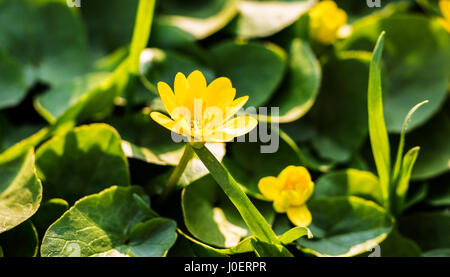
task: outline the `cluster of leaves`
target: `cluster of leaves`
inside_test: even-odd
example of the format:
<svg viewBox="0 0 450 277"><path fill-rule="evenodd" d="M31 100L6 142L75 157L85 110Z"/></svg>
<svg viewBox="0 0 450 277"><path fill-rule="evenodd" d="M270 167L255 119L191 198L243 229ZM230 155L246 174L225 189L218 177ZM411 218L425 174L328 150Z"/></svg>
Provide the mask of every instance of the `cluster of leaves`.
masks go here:
<svg viewBox="0 0 450 277"><path fill-rule="evenodd" d="M69 8L64 0L0 0L0 256L225 256L253 252L259 256L276 255L273 246L256 240L235 206L217 184L197 156L190 160L177 185L182 188L169 195L163 194L165 183L182 157L185 145L173 142L169 133L150 119L149 110L164 110L155 88L156 81L171 83L177 71L187 74L196 69L202 70L209 81L219 76L229 76L239 96L250 95L249 105L256 107L279 107L280 116L263 119L280 123L280 143L277 153L260 154L261 143L207 144L208 149L223 163L270 225L291 255L342 256L366 255L379 243L382 256L450 256L450 215L447 209L450 204L450 110L448 96L450 69L450 37L437 20L440 14L435 2L426 0L398 0L378 10L369 9L361 3L338 1L348 14L352 33L331 46L320 45L310 39L308 11L316 4L316 0L267 1L261 0L167 0L155 2L148 0L108 0L82 1L82 8ZM285 215L277 214L257 189L258 179L267 176L275 176L288 165L304 165L313 172L316 188L308 206L312 212L311 239L306 228L293 228ZM411 116L407 115L411 108L424 100L430 101ZM372 51L382 30L387 33L377 45L372 58ZM397 156L392 157L389 148L399 148ZM403 148L415 147L411 150L403 156ZM397 158L392 168L390 158ZM278 255L288 255L279 248Z"/></svg>

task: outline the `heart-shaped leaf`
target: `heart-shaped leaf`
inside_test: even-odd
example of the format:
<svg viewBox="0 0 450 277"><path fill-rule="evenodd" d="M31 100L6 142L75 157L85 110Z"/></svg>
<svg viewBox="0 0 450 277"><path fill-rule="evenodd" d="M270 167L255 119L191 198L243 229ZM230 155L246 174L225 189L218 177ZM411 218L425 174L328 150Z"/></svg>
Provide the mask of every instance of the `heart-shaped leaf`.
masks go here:
<svg viewBox="0 0 450 277"><path fill-rule="evenodd" d="M2 161L0 164L0 234L11 229L20 224L32 216L38 210L42 197L42 187L41 182L36 176L34 151L31 149L23 154L9 161Z"/></svg>
<svg viewBox="0 0 450 277"><path fill-rule="evenodd" d="M213 62L215 66L215 70L219 76L225 76L232 80L233 85L236 89L236 97L247 95L249 96L248 106L259 107L268 101L280 83L282 79L286 65L286 54L283 49L273 44L253 42L246 43L230 42L224 42L214 46L211 50L213 57Z"/></svg>
<svg viewBox="0 0 450 277"><path fill-rule="evenodd" d="M283 84L269 105L273 107L279 107L279 117L271 117L271 120L282 122L290 122L296 120L305 114L310 110L314 103L319 90L321 78L321 69L317 60L308 43L300 39L293 39L289 45L288 58L288 66L287 79L283 81Z"/></svg>
<svg viewBox="0 0 450 277"><path fill-rule="evenodd" d="M303 14L312 8L317 1L316 0L270 1L246 1L238 1L239 15L231 28L237 35L245 38L266 37L275 34L293 23Z"/></svg>
<svg viewBox="0 0 450 277"><path fill-rule="evenodd" d="M371 50L381 31L386 31L385 42L386 47L384 51L385 70L383 71L384 112L388 131L397 133L401 131L403 120L411 107L425 100L429 100L428 104L423 106L413 117L409 126L409 131L428 121L434 113L435 114L445 101L450 72L450 39L447 33L437 20L432 20L423 16L413 15L398 15L389 17L371 16L355 24L352 36L341 44L340 49L365 50Z"/></svg>
<svg viewBox="0 0 450 277"><path fill-rule="evenodd" d="M198 39L203 39L213 34L222 28L233 18L237 11L237 0L215 0L188 2L177 0L166 0L160 3L160 8L163 14L158 19L159 22L176 26L183 30L192 34Z"/></svg>
<svg viewBox="0 0 450 277"><path fill-rule="evenodd" d="M176 223L171 220L155 216L154 212L144 204L141 197L145 197L140 187L112 187L99 193L85 197L79 201L49 228L45 235L41 248L41 257L68 256L79 256L83 257L92 256L164 256L170 247L176 242Z"/></svg>
<svg viewBox="0 0 450 277"><path fill-rule="evenodd" d="M339 57L332 58L323 65L323 74L322 87L314 105L307 115L294 125L305 123L311 125L313 134L311 141L314 148L323 159L339 162L343 162L348 161L351 157L360 147L367 135L367 111L366 104L367 100L368 74L368 64L367 57L363 55L354 55L350 54ZM350 75L352 78L352 82L347 81Z"/></svg>
<svg viewBox="0 0 450 277"><path fill-rule="evenodd" d="M105 124L93 124L79 127L61 136L54 137L39 148L36 155L36 161L38 173L46 188L44 196L48 199L57 197L66 200L71 203L86 195L98 192L103 189L112 185L117 185L126 186L130 185L130 178L128 170L128 163L122 149L120 136L113 128Z"/></svg>
<svg viewBox="0 0 450 277"><path fill-rule="evenodd" d="M21 64L13 58L4 53L0 49L0 109L16 106L24 97L26 93L27 89L27 85L25 79L25 74Z"/></svg>
<svg viewBox="0 0 450 277"><path fill-rule="evenodd" d="M377 177L370 172L353 169L346 169L348 170L335 171L322 175L316 182L313 197L325 197L348 196L352 195L361 197L370 200L375 201L380 204L383 204L380 185Z"/></svg>
<svg viewBox="0 0 450 277"><path fill-rule="evenodd" d="M307 203L312 215L312 223L309 227L314 237L308 240L302 238L297 242L303 250L318 256L354 256L368 251L385 239L393 227L394 221L392 217L384 210L373 202L362 199L354 196L342 197L316 198Z"/></svg>
<svg viewBox="0 0 450 277"><path fill-rule="evenodd" d="M86 38L81 21L76 13L72 12L65 2L46 0L42 1L26 0L9 1L1 0L0 5L0 44L4 50L23 64L26 75L26 81L29 86L36 80L47 82L52 84L71 79L87 72L89 63Z"/></svg>
<svg viewBox="0 0 450 277"><path fill-rule="evenodd" d="M442 112L439 113L423 126L412 132L406 137L406 143L408 147L420 146L421 150L414 167L412 174L412 178L415 180L421 180L437 176L442 173L447 172L450 168L450 114L448 109L449 105L447 105ZM424 134L428 134L425 137Z"/></svg>

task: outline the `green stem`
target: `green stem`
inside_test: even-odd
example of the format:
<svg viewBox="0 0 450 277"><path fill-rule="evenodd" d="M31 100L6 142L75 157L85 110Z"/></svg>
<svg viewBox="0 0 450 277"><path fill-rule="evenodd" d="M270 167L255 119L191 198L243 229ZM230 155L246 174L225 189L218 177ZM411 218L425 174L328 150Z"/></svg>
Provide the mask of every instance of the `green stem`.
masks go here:
<svg viewBox="0 0 450 277"><path fill-rule="evenodd" d="M205 144L193 143L191 145L197 155L234 205L237 209L252 233L261 241L269 243L280 244L277 237L266 220L257 209L243 191L238 183L234 179L226 169L204 145Z"/></svg>
<svg viewBox="0 0 450 277"><path fill-rule="evenodd" d="M172 173L168 180L161 196L161 199L166 199L169 194L177 187L179 180L184 172L188 164L192 159L194 155L194 152L189 144L186 144L184 152L178 164Z"/></svg>
<svg viewBox="0 0 450 277"><path fill-rule="evenodd" d="M126 111L129 113L133 105L134 93L139 74L140 58L141 52L144 50L148 43L152 24L155 4L156 0L140 0L139 3L132 39L130 46L130 50L128 58L129 60L129 76L128 85L125 92L125 97L127 101Z"/></svg>

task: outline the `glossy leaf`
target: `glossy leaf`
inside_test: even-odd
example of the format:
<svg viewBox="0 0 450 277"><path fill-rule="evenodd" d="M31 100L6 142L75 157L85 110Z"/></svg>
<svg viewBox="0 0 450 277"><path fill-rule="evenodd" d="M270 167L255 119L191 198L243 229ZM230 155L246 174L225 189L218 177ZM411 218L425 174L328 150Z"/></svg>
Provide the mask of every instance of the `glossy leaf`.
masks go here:
<svg viewBox="0 0 450 277"><path fill-rule="evenodd" d="M348 196L352 195L374 201L382 205L382 197L378 178L370 172L353 169L348 169L346 170L335 171L325 174L318 178L315 184L314 194L313 197L327 197Z"/></svg>
<svg viewBox="0 0 450 277"><path fill-rule="evenodd" d="M428 104L422 107L415 115L410 124L410 130L420 126L432 117L439 109L445 100L450 71L450 39L447 33L437 20L433 20L419 15L411 15L400 14L387 17L376 15L368 17L355 24L353 33L349 39L343 42L340 48L356 50L369 50L381 31L386 31L385 43L386 45L384 61L385 68L383 72L384 107L387 129L391 132L399 133L401 131L404 117L411 107L425 100L429 100ZM410 41L417 42L411 45ZM417 37L422 38L417 41Z"/></svg>
<svg viewBox="0 0 450 277"><path fill-rule="evenodd" d="M318 94L321 78L321 68L315 56L308 43L300 39L293 39L289 46L288 57L288 66L287 79L283 83L274 99L269 105L280 108L279 113L279 117L271 117L270 119L274 121L285 122L291 122L301 117L309 111L313 105Z"/></svg>
<svg viewBox="0 0 450 277"><path fill-rule="evenodd" d="M48 0L41 1L25 0L10 1L2 0L0 4L1 13L0 18L0 44L4 50L22 64L26 73L26 82L29 86L37 80L54 84L87 73L89 65L86 36L79 16L72 12L65 2Z"/></svg>
<svg viewBox="0 0 450 277"><path fill-rule="evenodd" d="M0 234L17 226L25 221L33 215L38 210L42 197L42 187L41 182L36 175L34 150L30 149L27 152L9 161L2 161L0 164Z"/></svg>
<svg viewBox="0 0 450 277"><path fill-rule="evenodd" d="M368 62L366 57L362 55L344 55L337 57L331 57L323 66L323 77L320 91L315 103L307 115L298 122L294 122L293 125L300 129L299 124L310 124L312 133L311 143L314 149L319 155L320 158L335 162L347 162L361 146L367 135L367 111L365 104L367 97L365 93L367 88ZM348 82L349 76L352 76L352 82Z"/></svg>
<svg viewBox="0 0 450 277"><path fill-rule="evenodd" d="M308 207L312 214L312 223L309 227L314 237L308 240L304 239L300 239L298 243L304 251L311 253L317 256L354 256L368 251L385 239L393 227L394 221L392 217L384 210L373 202L364 200L357 197L352 196L348 197L315 198L308 202Z"/></svg>
<svg viewBox="0 0 450 277"><path fill-rule="evenodd" d="M36 163L39 176L43 182L46 190L44 195L46 199L55 198L62 198L71 203L86 195L98 192L103 189L112 185L117 185L126 186L130 185L130 178L128 170L128 163L122 149L120 135L111 127L104 124L93 124L79 127L62 136L57 136L48 141L38 149L36 156Z"/></svg>
<svg viewBox="0 0 450 277"><path fill-rule="evenodd" d="M273 1L246 1L248 0L238 2L239 15L233 24L232 29L237 35L245 38L266 37L275 34L293 23L303 14L313 7L317 0Z"/></svg>
<svg viewBox="0 0 450 277"><path fill-rule="evenodd" d="M268 43L264 44L256 42L243 43L233 42L224 42L214 46L211 50L213 57L214 68L218 76L225 76L229 78L236 89L236 97L248 95L249 99L246 106L252 106L257 107L266 103L273 94L280 83L282 79L286 65L286 54L283 49L273 44Z"/></svg>
<svg viewBox="0 0 450 277"><path fill-rule="evenodd" d="M169 248L173 245L176 239L176 223L171 220L159 217L155 217L148 207L143 207L134 195L144 196L141 189L137 187L112 187L97 194L88 196L80 200L48 229L43 240L41 251L42 257L67 256L142 256L146 257L155 256L164 256Z"/></svg>
<svg viewBox="0 0 450 277"><path fill-rule="evenodd" d="M237 0L220 0L188 2L176 0L167 0L161 3L161 9L163 14L158 19L159 22L175 26L193 35L198 39L203 39L213 34L222 28L233 18L237 11Z"/></svg>
<svg viewBox="0 0 450 277"><path fill-rule="evenodd" d="M16 106L25 96L27 91L27 85L25 79L25 74L21 64L13 58L4 53L0 49L0 109Z"/></svg>

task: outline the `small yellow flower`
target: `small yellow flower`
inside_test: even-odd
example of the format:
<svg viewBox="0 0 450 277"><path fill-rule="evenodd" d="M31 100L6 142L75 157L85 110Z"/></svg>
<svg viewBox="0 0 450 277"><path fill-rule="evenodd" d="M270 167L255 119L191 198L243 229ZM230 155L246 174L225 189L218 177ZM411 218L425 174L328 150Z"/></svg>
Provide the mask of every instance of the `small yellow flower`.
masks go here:
<svg viewBox="0 0 450 277"><path fill-rule="evenodd" d="M440 21L443 27L446 28L447 31L450 32L450 0L440 0L439 2L439 6L444 18L440 19Z"/></svg>
<svg viewBox="0 0 450 277"><path fill-rule="evenodd" d="M187 137L195 141L208 142L224 142L229 141L236 137L246 134L256 127L258 123L256 119L248 115L242 116L235 116L238 111L244 106L248 99L248 95L235 99L236 89L232 87L231 81L225 77L221 77L216 79L208 85L204 76L199 70L194 71L186 78L184 74L178 73L175 78L173 92L169 85L163 82L158 82L158 92L165 108L171 118L159 112L152 112L150 115L157 123L174 132Z"/></svg>
<svg viewBox="0 0 450 277"><path fill-rule="evenodd" d="M310 29L312 37L316 40L324 44L332 44L336 40L338 31L341 27L345 25L347 21L347 15L344 10L338 8L335 2L330 0L320 1L309 13L310 19Z"/></svg>
<svg viewBox="0 0 450 277"><path fill-rule="evenodd" d="M312 194L314 189L314 184L307 169L301 166L288 166L276 177L271 176L262 178L258 183L258 187L262 194L269 200L273 201L274 208L277 212L282 213L286 212L288 217L292 223L298 226L308 226L312 220L311 214L307 207L306 202Z"/></svg>

